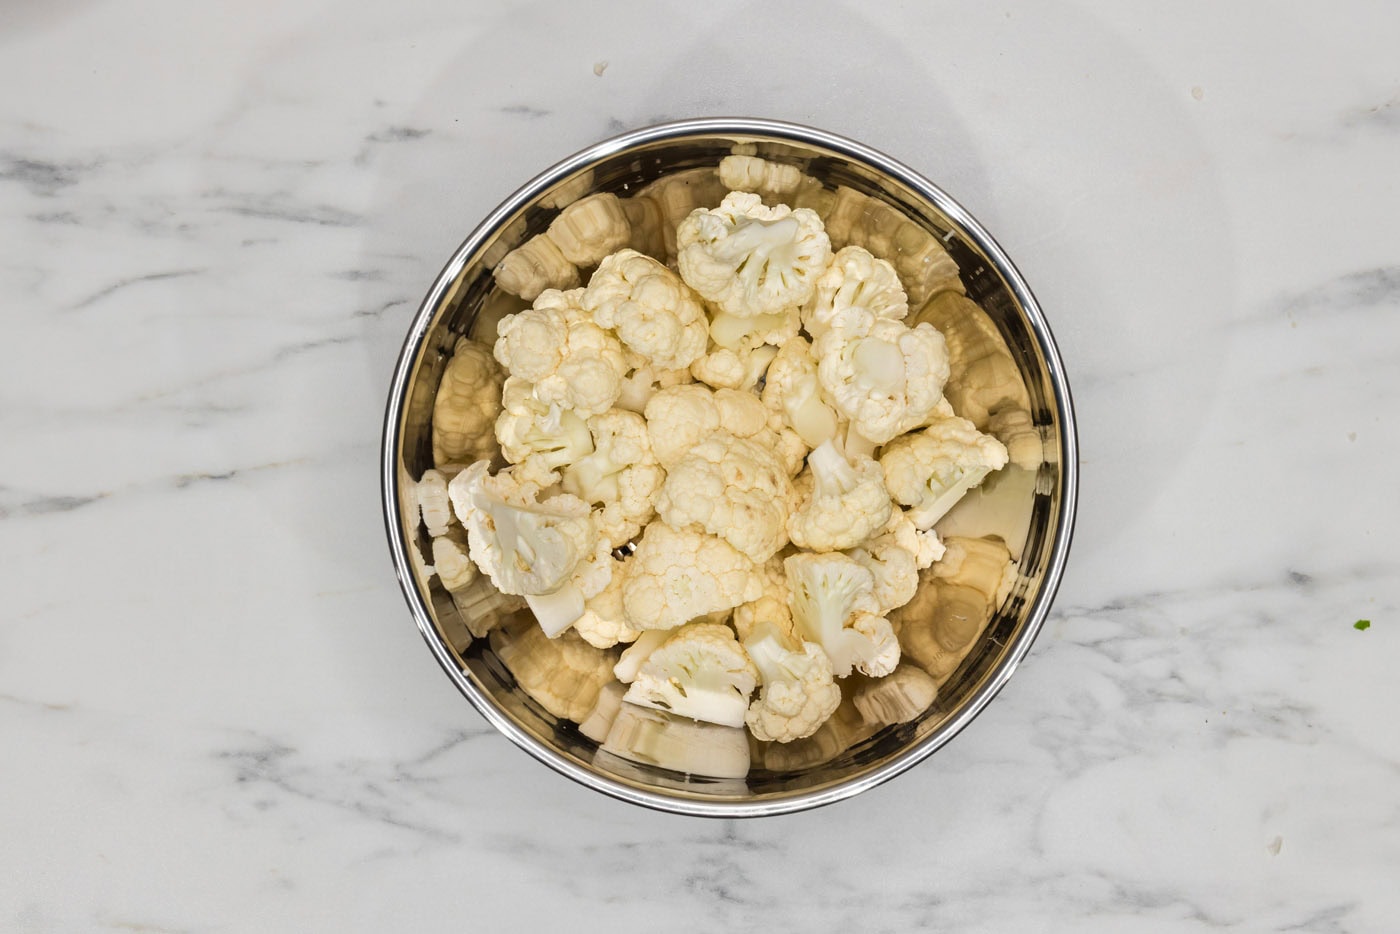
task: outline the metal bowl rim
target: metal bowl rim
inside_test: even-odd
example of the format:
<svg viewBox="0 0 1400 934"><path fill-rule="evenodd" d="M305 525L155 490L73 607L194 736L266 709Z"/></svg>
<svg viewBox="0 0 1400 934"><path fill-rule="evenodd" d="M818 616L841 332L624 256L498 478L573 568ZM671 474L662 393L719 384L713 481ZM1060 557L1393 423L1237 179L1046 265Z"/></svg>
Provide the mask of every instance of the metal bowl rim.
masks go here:
<svg viewBox="0 0 1400 934"><path fill-rule="evenodd" d="M416 312L395 366L387 402L381 456L381 488L386 530L398 581L417 626L439 664L475 709L511 742L551 769L589 788L633 804L678 814L726 818L770 816L816 808L849 798L894 778L933 754L976 718L1002 689L1031 648L1048 615L1068 557L1076 512L1078 477L1077 437L1071 393L1057 346L1037 300L1005 252L975 218L941 188L910 167L866 145L826 131L794 123L756 118L701 118L667 122L629 131L593 144L538 174L508 197L470 233L441 270ZM454 659L453 653L439 636L416 580L399 516L398 451L403 410L407 402L410 376L442 297L480 246L520 209L561 180L614 154L637 147L689 137L737 136L818 146L888 175L927 200L950 219L991 260L1016 297L1044 359L1053 392L1061 433L1060 510L1042 585L1028 612L1019 637L993 674L940 727L865 774L818 789L752 800L715 800L640 788L611 778L571 760L518 726Z"/></svg>

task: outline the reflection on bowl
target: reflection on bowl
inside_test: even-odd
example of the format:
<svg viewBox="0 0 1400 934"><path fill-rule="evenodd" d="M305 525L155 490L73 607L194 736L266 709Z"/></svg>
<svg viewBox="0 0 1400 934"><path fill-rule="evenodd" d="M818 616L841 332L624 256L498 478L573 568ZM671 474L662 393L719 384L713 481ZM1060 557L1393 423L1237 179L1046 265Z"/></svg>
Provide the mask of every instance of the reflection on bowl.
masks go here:
<svg viewBox="0 0 1400 934"><path fill-rule="evenodd" d="M460 691L496 728L543 763L592 788L634 803L699 816L754 816L806 809L847 797L898 774L937 750L981 712L1026 655L1046 616L1066 559L1073 521L1077 474L1072 406L1059 357L1036 300L1009 260L975 220L933 184L873 149L820 131L768 120L692 120L640 130L594 145L535 178L488 216L457 250L429 291L408 333L394 376L386 417L382 466L387 533L401 585L424 639ZM805 180L799 197L824 217L834 246L857 243L894 264L910 296L910 323L927 320L945 333L955 367L945 394L957 412L1006 440L1013 462L957 505L937 524L949 555L922 573L916 599L891 615L905 658L896 673L878 681L855 676L844 682L842 706L813 736L785 744L758 742L742 729L705 724L621 702L622 686L579 668L562 692L541 679L538 630L520 598L498 595L484 578L452 591L424 567L451 561L418 527L414 483L435 464L431 428L436 390L460 337L492 342L499 319L527 306L518 295L588 277L540 236L573 200L601 191L619 196L636 236L651 236L650 252L675 255L674 229L653 216L715 205L725 193L714 174L720 160L738 151L797 168ZM551 650L567 668L569 646L557 641Z"/></svg>

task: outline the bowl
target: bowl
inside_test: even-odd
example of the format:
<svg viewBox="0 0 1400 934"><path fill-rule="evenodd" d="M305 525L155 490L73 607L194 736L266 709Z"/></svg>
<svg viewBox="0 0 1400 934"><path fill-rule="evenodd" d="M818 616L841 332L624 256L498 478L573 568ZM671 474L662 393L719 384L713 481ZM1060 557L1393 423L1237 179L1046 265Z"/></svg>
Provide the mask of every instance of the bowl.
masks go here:
<svg viewBox="0 0 1400 934"><path fill-rule="evenodd" d="M908 167L862 144L817 129L765 119L702 119L654 125L600 142L546 169L508 198L467 236L430 287L408 331L389 391L382 448L382 489L388 540L400 584L417 627L444 671L475 709L512 742L555 771L614 798L667 811L701 816L750 817L797 811L847 798L898 775L943 747L985 708L1025 658L1050 609L1068 554L1075 510L1077 465L1073 409L1063 367L1045 317L1026 282L982 225L940 188ZM834 244L855 241L895 263L910 292L911 319L946 324L949 315L968 314L992 331L1002 349L968 367L1013 367L1022 385L1016 404L1025 420L1014 453L1016 480L984 484L938 525L947 540L978 542L1013 558L994 591L923 573L917 598L898 621L901 635L924 646L901 667L900 678L843 682L843 706L815 736L789 744L759 743L742 730L706 725L620 703L620 689L600 691L580 725L553 715L512 675L530 643L532 621L520 603L482 590L452 594L424 570L432 552L415 516L414 481L433 465L431 422L437 383L460 336L492 338L498 318L527 304L503 290L492 272L509 252L545 230L563 206L585 194L603 192L686 210L686 198L716 201L708 175L723 157L738 153L798 167L804 177L801 200L826 213ZM945 639L946 627L957 624L974 634ZM676 185L675 178L702 180L699 185Z"/></svg>

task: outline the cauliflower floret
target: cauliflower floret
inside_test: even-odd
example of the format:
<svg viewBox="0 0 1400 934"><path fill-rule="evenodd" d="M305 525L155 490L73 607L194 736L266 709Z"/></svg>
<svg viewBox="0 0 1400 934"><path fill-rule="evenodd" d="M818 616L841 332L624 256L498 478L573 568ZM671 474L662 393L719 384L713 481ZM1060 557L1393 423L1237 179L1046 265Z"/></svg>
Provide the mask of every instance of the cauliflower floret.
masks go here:
<svg viewBox="0 0 1400 934"><path fill-rule="evenodd" d="M622 390L615 404L616 407L641 414L652 397L660 390L692 382L694 378L688 369L664 369L656 366L640 355L627 351L626 359L630 368L622 380Z"/></svg>
<svg viewBox="0 0 1400 934"><path fill-rule="evenodd" d="M637 630L670 629L702 615L731 608L759 598L763 591L761 578L755 573L753 562L723 539L691 531L679 531L662 522L652 522L647 526L637 547L623 585L624 610L628 624Z"/></svg>
<svg viewBox="0 0 1400 934"><path fill-rule="evenodd" d="M585 602L583 614L573 622L573 628L585 641L597 648L609 648L615 645L634 642L641 633L627 624L623 608L622 585L630 563L634 559L630 558L614 567L608 584L603 590Z"/></svg>
<svg viewBox="0 0 1400 934"><path fill-rule="evenodd" d="M609 410L622 391L622 376L629 370L621 345L615 335L594 323L579 303L583 290L577 289L567 292L549 290L536 297L533 307L501 320L494 350L495 357L511 374L533 383L535 397L547 405L557 404L585 418Z"/></svg>
<svg viewBox="0 0 1400 934"><path fill-rule="evenodd" d="M476 460L489 460L499 453L491 427L501 409L501 389L505 375L487 347L465 338L460 338L443 372L433 404L432 427L432 447L435 466L469 463Z"/></svg>
<svg viewBox="0 0 1400 934"><path fill-rule="evenodd" d="M803 639L818 643L831 659L837 677L847 677L853 669L874 677L879 677L893 670L899 659L899 645L887 619L877 616L878 606L873 595L873 577L869 571L843 553L799 554L784 559L795 629Z"/></svg>
<svg viewBox="0 0 1400 934"><path fill-rule="evenodd" d="M681 369L689 366L704 353L706 345L706 319L701 301L675 273L656 260L630 249L624 249L603 259L583 293L582 306L601 327L614 329L625 347L654 366L666 370Z"/></svg>
<svg viewBox="0 0 1400 934"><path fill-rule="evenodd" d="M798 507L788 516L786 525L790 539L798 547L818 552L837 551L854 547L884 529L890 517L892 504L880 466L872 459L858 455L850 462L829 440L812 451L808 459L808 468L793 483L800 499Z"/></svg>
<svg viewBox="0 0 1400 934"><path fill-rule="evenodd" d="M662 710L692 719L734 727L743 726L750 695L756 686L758 673L729 628L722 624L690 623L676 629L662 645L650 653L624 697L625 702Z"/></svg>
<svg viewBox="0 0 1400 934"><path fill-rule="evenodd" d="M915 554L899 545L894 534L887 532L845 553L871 572L874 580L873 594L879 607L878 611L882 616L906 604L915 597L919 583L918 566Z"/></svg>
<svg viewBox="0 0 1400 934"><path fill-rule="evenodd" d="M571 203L551 223L546 234L567 261L583 269L598 264L603 258L627 245L631 234L629 222L616 195L609 193L597 193Z"/></svg>
<svg viewBox="0 0 1400 934"><path fill-rule="evenodd" d="M547 594L562 588L581 562L592 558L596 550L597 535L588 505L572 495L563 494L539 503L516 483L509 469L490 477L488 461L477 461L456 476L448 486L453 508L468 534L469 550L478 567L504 593L528 595Z"/></svg>
<svg viewBox="0 0 1400 934"><path fill-rule="evenodd" d="M778 461L773 452L749 440L740 438L721 430L695 446L669 470L656 500L656 513L673 528L701 531L721 537L756 563L764 562L788 542L784 519L796 500L785 466Z"/></svg>
<svg viewBox="0 0 1400 934"><path fill-rule="evenodd" d="M776 356L777 348L765 344L748 351L718 347L711 344L705 355L696 360L689 369L691 376L713 388L749 391L754 389L763 377L769 363Z"/></svg>
<svg viewBox="0 0 1400 934"><path fill-rule="evenodd" d="M549 638L537 627L530 624L491 631L490 646L515 679L520 688L555 717L577 722L587 717L597 703L600 691L612 680L612 655L589 645L575 633L567 632L555 639Z"/></svg>
<svg viewBox="0 0 1400 934"><path fill-rule="evenodd" d="M763 404L782 420L783 424L795 432L807 446L814 448L837 437L840 429L840 421L836 412L824 395L818 376L817 361L811 356L811 345L799 335L783 345L767 369L762 396Z"/></svg>
<svg viewBox="0 0 1400 934"><path fill-rule="evenodd" d="M748 391L754 389L782 345L796 337L800 326L800 317L796 307L780 313L763 314L742 318L717 309L712 310L709 331L710 338L705 355L694 362L690 370L695 377L713 387Z"/></svg>
<svg viewBox="0 0 1400 934"><path fill-rule="evenodd" d="M543 488L552 483L544 475L574 463L593 452L594 447L587 423L575 413L558 405L546 405L536 398L533 385L519 377L512 376L507 379L502 393L503 410L496 421L495 434L505 458L513 464L530 463L530 467L518 473L533 476Z"/></svg>
<svg viewBox="0 0 1400 934"><path fill-rule="evenodd" d="M799 167L770 161L750 154L733 154L721 160L718 167L719 180L730 190L758 193L767 204L781 199L781 196L796 192L803 182L803 175Z"/></svg>
<svg viewBox="0 0 1400 934"><path fill-rule="evenodd" d="M860 247L849 246L837 251L826 271L818 278L814 294L801 313L803 327L815 337L827 330L832 316L843 309L853 306L865 308L878 317L899 320L905 319L909 311L906 294L892 265Z"/></svg>
<svg viewBox="0 0 1400 934"><path fill-rule="evenodd" d="M444 588L450 592L456 592L468 588L477 579L477 569L470 557L466 533L458 528L454 528L432 539L433 567Z"/></svg>
<svg viewBox="0 0 1400 934"><path fill-rule="evenodd" d="M880 462L890 494L902 505L910 507L908 516L920 530L928 530L969 490L977 486L992 471L1005 466L1009 457L1005 446L991 436L981 434L970 421L954 416L936 420L924 430L897 438L882 449Z"/></svg>
<svg viewBox="0 0 1400 934"><path fill-rule="evenodd" d="M883 444L926 421L942 400L941 390L948 375L948 359L942 335L926 323L911 329L901 322L881 317L854 305L835 313L829 321L829 328L813 344L821 385L839 413L851 421L851 427L875 444Z"/></svg>
<svg viewBox="0 0 1400 934"><path fill-rule="evenodd" d="M761 623L772 623L791 641L798 641L794 631L785 571L782 557L775 555L756 570L763 587L761 595L754 600L737 606L733 612L733 624L742 641L749 639Z"/></svg>
<svg viewBox="0 0 1400 934"><path fill-rule="evenodd" d="M661 389L648 401L645 412L652 449L659 463L668 470L699 443L721 430L775 451L792 477L799 472L807 451L800 438L780 425L775 428L773 419L753 393L729 389L712 390L705 385L694 383Z"/></svg>
<svg viewBox="0 0 1400 934"><path fill-rule="evenodd" d="M742 645L759 673L762 683L761 691L749 706L745 720L755 739L785 743L812 735L832 714L841 702L841 690L835 682L831 660L818 644L804 641L797 650L790 646L783 632L774 623L762 623Z"/></svg>
<svg viewBox="0 0 1400 934"><path fill-rule="evenodd" d="M587 429L591 434L591 453L576 460L562 472L562 485L564 490L600 509L595 517L602 534L613 547L619 547L634 538L654 514L653 499L666 476L652 454L645 420L636 413L616 409L588 418Z"/></svg>
<svg viewBox="0 0 1400 934"><path fill-rule="evenodd" d="M533 237L507 254L494 268L493 275L498 286L509 293L531 301L548 289L571 289L581 285L578 269L564 257L557 246L544 233Z"/></svg>
<svg viewBox="0 0 1400 934"><path fill-rule="evenodd" d="M898 546L913 555L918 569L923 570L942 558L945 552L945 548L935 530L920 530L906 512L900 508L893 508L886 532Z"/></svg>
<svg viewBox="0 0 1400 934"><path fill-rule="evenodd" d="M816 279L830 261L830 244L819 217L809 209L792 210L784 205L765 207L757 194L732 191L715 210L696 210L677 227L678 265L682 278L702 296L718 304L723 311L742 317L782 312L806 302L813 294Z"/></svg>

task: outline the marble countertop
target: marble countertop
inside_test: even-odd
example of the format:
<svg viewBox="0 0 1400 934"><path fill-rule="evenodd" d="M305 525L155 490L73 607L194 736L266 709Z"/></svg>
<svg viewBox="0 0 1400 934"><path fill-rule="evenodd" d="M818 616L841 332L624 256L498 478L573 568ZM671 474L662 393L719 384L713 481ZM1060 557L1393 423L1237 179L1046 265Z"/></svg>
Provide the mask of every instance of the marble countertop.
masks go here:
<svg viewBox="0 0 1400 934"><path fill-rule="evenodd" d="M1400 85L1394 4L1122 4L1102 2L820 4L215 2L65 0L9 5L0 17L0 691L0 928L7 931L542 930L563 921L575 930L698 930L1129 932L1391 930L1400 914L1400 694L1393 666L1399 652L1395 403L1400 393ZM437 268L477 219L529 175L598 138L670 117L743 114L806 122L863 140L935 178L992 230L1031 282L1053 323L1075 390L1083 453L1080 520L1053 617L1017 676L978 721L928 762L873 792L816 812L754 822L688 820L616 803L556 776L494 734L435 667L400 597L384 542L376 469L384 395L404 326Z"/></svg>

